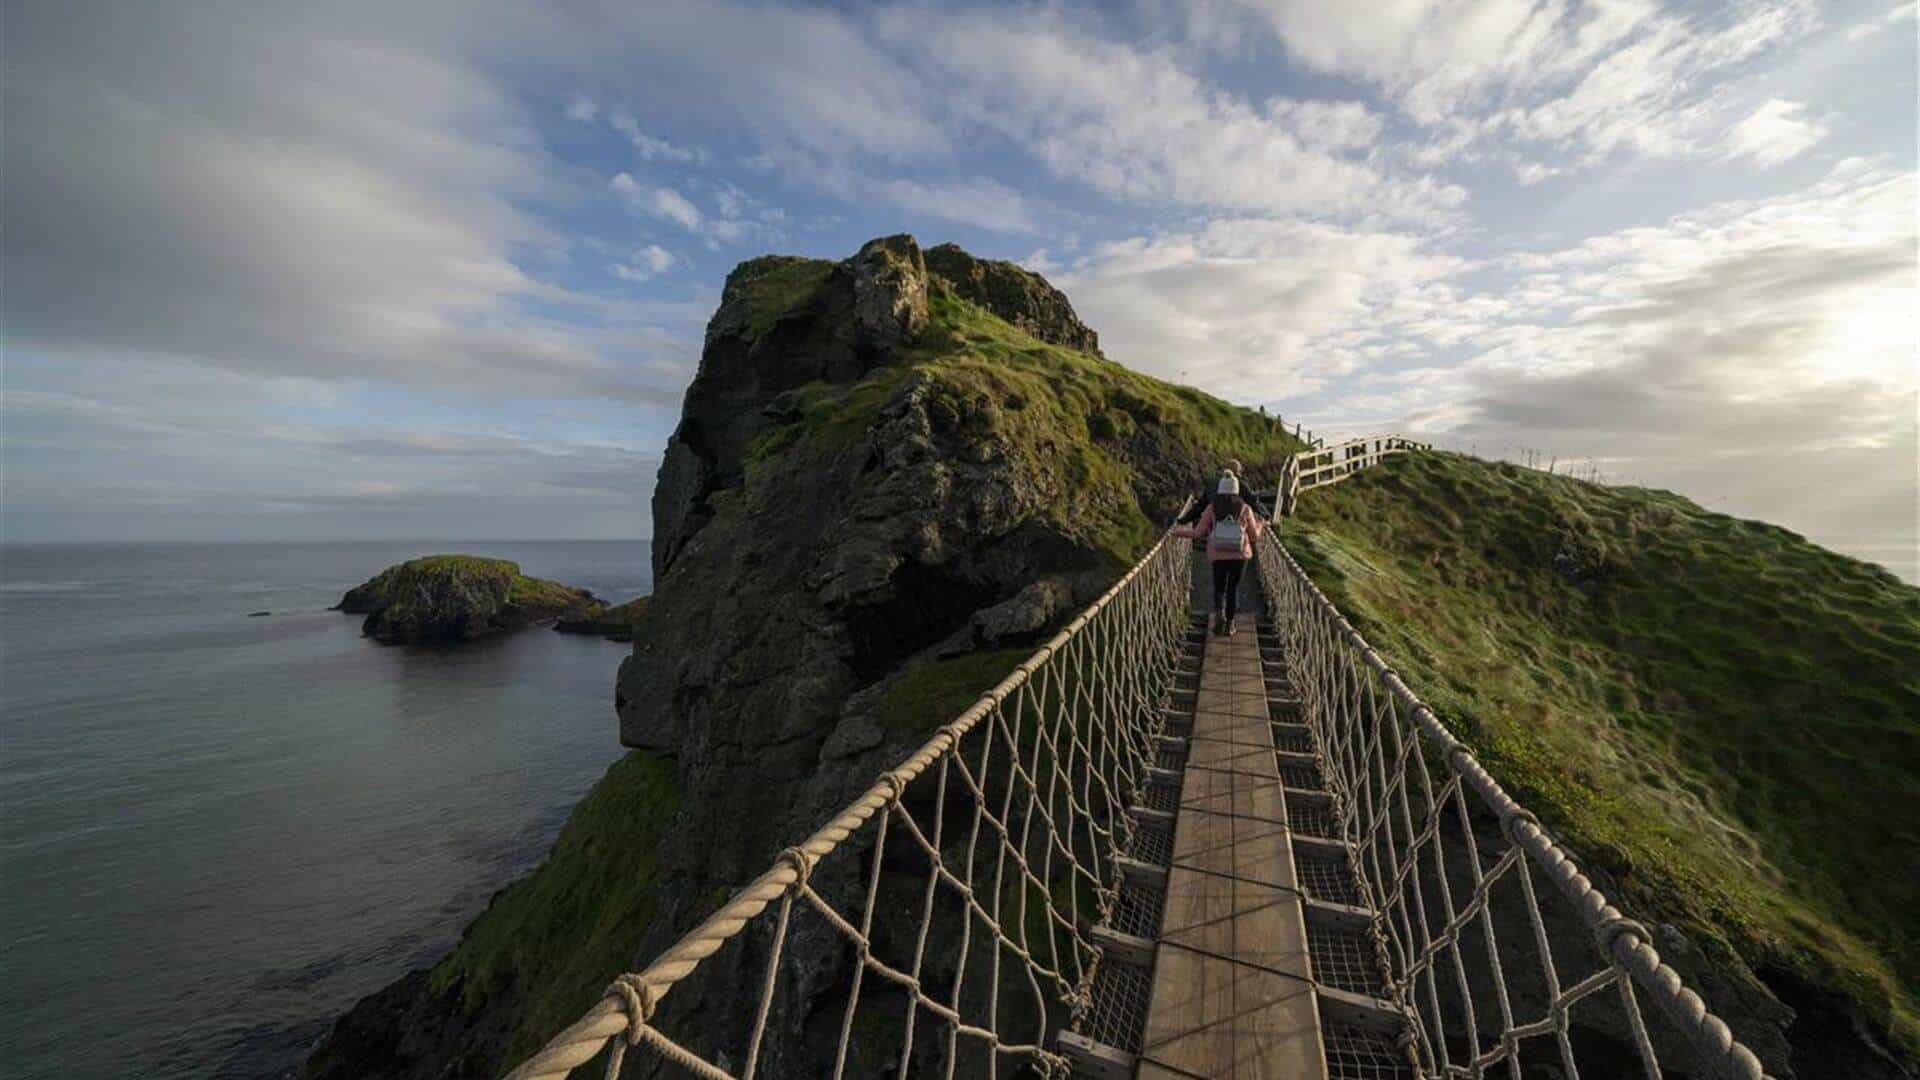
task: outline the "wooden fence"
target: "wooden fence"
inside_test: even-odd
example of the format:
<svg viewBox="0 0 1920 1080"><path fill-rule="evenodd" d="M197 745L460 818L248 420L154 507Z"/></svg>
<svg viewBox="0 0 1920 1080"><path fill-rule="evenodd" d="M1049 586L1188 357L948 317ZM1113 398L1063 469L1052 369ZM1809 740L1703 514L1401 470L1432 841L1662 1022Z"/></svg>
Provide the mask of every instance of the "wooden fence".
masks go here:
<svg viewBox="0 0 1920 1080"><path fill-rule="evenodd" d="M1285 464L1274 504L1274 517L1289 516L1295 511L1300 493L1305 490L1339 482L1359 471L1377 464L1389 455L1411 451L1430 449L1430 445L1395 435L1379 435L1350 440L1297 453Z"/></svg>

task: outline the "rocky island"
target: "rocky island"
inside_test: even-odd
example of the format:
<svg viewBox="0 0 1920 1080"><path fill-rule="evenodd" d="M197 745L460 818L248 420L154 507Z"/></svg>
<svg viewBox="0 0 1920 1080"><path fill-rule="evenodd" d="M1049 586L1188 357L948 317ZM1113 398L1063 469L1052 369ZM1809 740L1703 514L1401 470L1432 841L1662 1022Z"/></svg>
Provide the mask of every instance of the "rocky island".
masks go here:
<svg viewBox="0 0 1920 1080"><path fill-rule="evenodd" d="M348 591L334 610L366 616L361 632L384 644L452 643L562 618L586 618L608 610L589 591L523 575L518 564L508 560L445 553L416 559L388 568L365 583Z"/></svg>

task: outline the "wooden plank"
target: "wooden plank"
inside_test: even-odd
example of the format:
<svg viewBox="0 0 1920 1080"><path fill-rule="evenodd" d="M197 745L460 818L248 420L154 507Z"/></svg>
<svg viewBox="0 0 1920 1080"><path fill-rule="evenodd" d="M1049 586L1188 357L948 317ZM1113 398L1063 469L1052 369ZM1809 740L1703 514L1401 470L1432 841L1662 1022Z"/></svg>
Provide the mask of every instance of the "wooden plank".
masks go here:
<svg viewBox="0 0 1920 1080"><path fill-rule="evenodd" d="M1190 751L1192 742L1208 740L1248 745L1271 746L1271 736L1268 724L1260 718L1230 715L1223 717L1214 717L1203 732L1191 735L1185 740L1183 748Z"/></svg>
<svg viewBox="0 0 1920 1080"><path fill-rule="evenodd" d="M1286 824L1285 796L1278 777L1264 681L1255 634L1207 639L1174 837L1152 995L1138 1076L1160 1078L1183 1076L1325 1080L1317 1000L1310 980L1303 911L1297 891Z"/></svg>
<svg viewBox="0 0 1920 1080"><path fill-rule="evenodd" d="M1105 1080L1126 1080L1135 1075L1136 1059L1133 1055L1071 1032L1061 1032L1058 1037L1058 1048L1070 1059L1075 1075Z"/></svg>
<svg viewBox="0 0 1920 1080"><path fill-rule="evenodd" d="M1137 1076L1157 1080L1196 1076L1254 1080L1325 1080L1315 991L1309 983L1218 958L1162 944L1156 972L1155 1011L1151 1014Z"/></svg>
<svg viewBox="0 0 1920 1080"><path fill-rule="evenodd" d="M1280 821L1215 813L1184 813L1179 816L1173 843L1172 868L1221 875L1230 880L1237 877L1282 888L1293 887L1293 874L1288 847L1283 802L1267 812L1278 814ZM1169 897L1168 915L1163 921L1166 926L1175 926L1173 897ZM1195 892L1202 895L1208 886L1201 882Z"/></svg>
<svg viewBox="0 0 1920 1080"><path fill-rule="evenodd" d="M1215 770L1193 770L1188 772L1179 801L1180 814L1211 814L1234 815L1253 820L1286 824L1286 815L1283 790L1277 778L1258 774Z"/></svg>
<svg viewBox="0 0 1920 1080"><path fill-rule="evenodd" d="M1209 739L1196 738L1191 741L1187 764L1189 772L1195 769L1207 769L1248 772L1260 775L1277 776L1271 750L1252 745Z"/></svg>

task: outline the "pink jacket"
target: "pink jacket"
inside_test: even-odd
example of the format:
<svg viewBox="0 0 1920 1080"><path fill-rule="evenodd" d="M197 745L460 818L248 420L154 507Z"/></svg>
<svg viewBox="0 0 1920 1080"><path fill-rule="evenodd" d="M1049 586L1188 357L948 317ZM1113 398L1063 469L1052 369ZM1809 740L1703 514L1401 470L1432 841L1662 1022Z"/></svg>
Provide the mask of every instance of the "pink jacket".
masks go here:
<svg viewBox="0 0 1920 1080"><path fill-rule="evenodd" d="M1249 507L1243 505L1238 516L1242 534L1242 545L1238 556L1229 551L1216 551L1209 543L1207 553L1209 562L1250 559L1253 554L1253 543L1264 530L1265 525ZM1214 509L1209 505L1198 521L1190 526L1176 526L1173 532L1175 536L1195 537L1204 539L1209 536L1215 523Z"/></svg>

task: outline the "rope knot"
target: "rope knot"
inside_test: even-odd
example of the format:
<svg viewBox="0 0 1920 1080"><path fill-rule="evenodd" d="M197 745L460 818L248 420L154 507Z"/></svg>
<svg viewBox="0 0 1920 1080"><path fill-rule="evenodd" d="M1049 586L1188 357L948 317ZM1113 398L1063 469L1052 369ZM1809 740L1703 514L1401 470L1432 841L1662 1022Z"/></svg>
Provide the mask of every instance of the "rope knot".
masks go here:
<svg viewBox="0 0 1920 1080"><path fill-rule="evenodd" d="M1644 942L1651 942L1651 935L1643 924L1619 914L1616 914L1601 921L1595 928L1595 940L1602 953L1611 960L1615 944L1624 935L1630 933L1636 935Z"/></svg>
<svg viewBox="0 0 1920 1080"><path fill-rule="evenodd" d="M906 786L906 782L896 770L881 774L876 783L886 789L886 799L889 804L898 803Z"/></svg>
<svg viewBox="0 0 1920 1080"><path fill-rule="evenodd" d="M789 887L790 891L798 891L807 885L815 860L814 856L799 847L786 847L776 857L775 862L790 866L796 875L796 879Z"/></svg>
<svg viewBox="0 0 1920 1080"><path fill-rule="evenodd" d="M1541 824L1536 814L1515 803L1500 819L1500 831L1510 843L1517 846L1521 843L1516 834L1518 826L1523 822L1530 823L1537 828L1541 828Z"/></svg>
<svg viewBox="0 0 1920 1080"><path fill-rule="evenodd" d="M635 973L622 973L606 989L603 996L621 999L628 1018L626 1037L628 1045L637 1047L642 1037L641 1032L647 1025L657 1006L654 990Z"/></svg>

